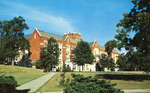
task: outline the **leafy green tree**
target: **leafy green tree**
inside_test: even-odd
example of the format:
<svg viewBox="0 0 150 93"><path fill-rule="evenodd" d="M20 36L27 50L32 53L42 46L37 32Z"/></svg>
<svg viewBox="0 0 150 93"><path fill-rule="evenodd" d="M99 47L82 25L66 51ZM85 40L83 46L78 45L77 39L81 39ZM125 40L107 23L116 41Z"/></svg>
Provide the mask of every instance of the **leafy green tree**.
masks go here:
<svg viewBox="0 0 150 93"><path fill-rule="evenodd" d="M96 65L96 71L102 71L102 69L99 62L97 62Z"/></svg>
<svg viewBox="0 0 150 93"><path fill-rule="evenodd" d="M125 93L119 89L113 87L117 85L115 84L111 84L111 82L109 81L103 80L99 80L95 78L90 77L92 76L85 77L82 75L78 74L74 74L72 73L73 80L68 83L65 83L65 86L64 93Z"/></svg>
<svg viewBox="0 0 150 93"><path fill-rule="evenodd" d="M77 64L82 66L82 72L83 70L83 66L85 63L92 64L94 57L92 54L92 52L90 46L87 42L81 41L77 43L77 47L73 50L72 51L72 61Z"/></svg>
<svg viewBox="0 0 150 93"><path fill-rule="evenodd" d="M105 45L105 53L106 51L110 58L111 56L111 54L113 50L117 45L117 41L116 40L112 40L108 41Z"/></svg>
<svg viewBox="0 0 150 93"><path fill-rule="evenodd" d="M118 29L117 32L118 34L114 37L117 39L118 43L118 47L119 49L124 48L127 50L127 57L128 55L129 59L133 59L134 57L134 62L136 62L141 68L143 70L147 72L150 72L150 68L149 70L150 64L150 0L132 0L132 2L134 5L134 6L128 14L124 14L124 17L121 21L120 19L120 23L117 24Z"/></svg>
<svg viewBox="0 0 150 93"><path fill-rule="evenodd" d="M109 68L113 71L115 68L115 64L113 59L106 55L107 54L102 53L100 56L100 64L102 67L104 71L104 68L108 68L109 70Z"/></svg>
<svg viewBox="0 0 150 93"><path fill-rule="evenodd" d="M125 71L129 70L130 66L130 64L129 64L127 56L123 53L122 54L118 56L118 58L117 62L116 62L120 71Z"/></svg>
<svg viewBox="0 0 150 93"><path fill-rule="evenodd" d="M25 22L26 21L22 18L24 17L19 16L17 19L16 16L13 20L7 21L8 20L1 22L0 20L0 49L3 51L0 51L0 54L4 54L0 56L3 58L8 58L8 57L12 59L12 65L14 65L14 59L17 54L18 56L18 50L23 50L28 49L29 51L29 44L28 40L25 39L23 31L29 29L29 28Z"/></svg>
<svg viewBox="0 0 150 93"><path fill-rule="evenodd" d="M41 48L40 59L41 64L42 68L46 68L45 69L51 66L51 67L57 65L59 61L59 56L60 52L58 46L58 44L56 40L57 39L51 38L47 40L49 41L48 42L47 47Z"/></svg>

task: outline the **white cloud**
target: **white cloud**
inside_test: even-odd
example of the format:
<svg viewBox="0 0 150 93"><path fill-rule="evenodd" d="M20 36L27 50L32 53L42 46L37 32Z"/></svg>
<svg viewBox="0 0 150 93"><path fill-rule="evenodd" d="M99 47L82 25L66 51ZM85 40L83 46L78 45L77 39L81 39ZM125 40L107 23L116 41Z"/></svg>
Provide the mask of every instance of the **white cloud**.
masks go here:
<svg viewBox="0 0 150 93"><path fill-rule="evenodd" d="M8 6L12 6L10 7L14 8L14 12L11 11L11 14L8 15L14 15L16 16L23 15L26 20L30 20L38 22L34 24L40 23L38 24L45 24L46 28L51 31L55 31L57 32L64 33L75 32L75 28L73 27L72 22L62 17L57 15L58 16L56 16L52 14L41 11L37 8L35 7L31 7L21 3L8 2L4 1L2 2L0 2Z"/></svg>

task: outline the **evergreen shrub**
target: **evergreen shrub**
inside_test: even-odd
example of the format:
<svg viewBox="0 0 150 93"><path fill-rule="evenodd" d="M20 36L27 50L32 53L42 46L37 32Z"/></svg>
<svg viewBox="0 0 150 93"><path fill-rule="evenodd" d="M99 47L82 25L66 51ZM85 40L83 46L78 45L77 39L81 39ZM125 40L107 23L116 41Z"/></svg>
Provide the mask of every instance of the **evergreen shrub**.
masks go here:
<svg viewBox="0 0 150 93"><path fill-rule="evenodd" d="M77 74L71 74L74 79L69 82L70 83L65 83L65 86L64 93L125 93L119 89L113 87L115 86L118 84L111 84L111 82L109 81L103 80L99 80L95 78L90 77L92 76L84 77L83 75Z"/></svg>
<svg viewBox="0 0 150 93"><path fill-rule="evenodd" d="M15 93L15 89L17 85L17 82L13 76L6 76L2 75L1 77L0 75L0 92L5 93Z"/></svg>

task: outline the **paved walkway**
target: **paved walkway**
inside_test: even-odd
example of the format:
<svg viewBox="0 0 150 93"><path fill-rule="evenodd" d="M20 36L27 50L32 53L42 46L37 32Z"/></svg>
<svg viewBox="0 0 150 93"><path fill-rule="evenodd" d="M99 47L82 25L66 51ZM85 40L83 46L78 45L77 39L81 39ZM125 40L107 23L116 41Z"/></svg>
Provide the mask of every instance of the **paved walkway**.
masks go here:
<svg viewBox="0 0 150 93"><path fill-rule="evenodd" d="M150 93L150 89L131 89L129 90L122 90L126 93Z"/></svg>
<svg viewBox="0 0 150 93"><path fill-rule="evenodd" d="M30 89L29 93L30 92L36 92L38 89L39 88L44 84L52 77L57 73L50 73L48 74L47 74L36 79L22 85L16 88L17 90Z"/></svg>

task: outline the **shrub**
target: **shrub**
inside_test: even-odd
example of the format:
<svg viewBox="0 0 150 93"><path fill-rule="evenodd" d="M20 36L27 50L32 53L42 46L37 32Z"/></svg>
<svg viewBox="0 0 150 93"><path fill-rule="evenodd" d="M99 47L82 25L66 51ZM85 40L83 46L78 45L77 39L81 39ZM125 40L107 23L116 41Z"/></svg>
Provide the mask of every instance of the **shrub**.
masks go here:
<svg viewBox="0 0 150 93"><path fill-rule="evenodd" d="M57 70L56 68L56 72L60 72L60 71L59 67Z"/></svg>
<svg viewBox="0 0 150 93"><path fill-rule="evenodd" d="M96 71L103 71L103 69L98 62L97 64L96 62Z"/></svg>
<svg viewBox="0 0 150 93"><path fill-rule="evenodd" d="M60 75L62 79L59 81L59 86L65 86L65 73L61 73Z"/></svg>
<svg viewBox="0 0 150 93"><path fill-rule="evenodd" d="M6 76L2 75L1 77L0 75L0 91L3 93L15 93L15 89L17 85L17 82L13 76Z"/></svg>
<svg viewBox="0 0 150 93"><path fill-rule="evenodd" d="M71 68L68 66L64 68L63 71L64 72L71 72Z"/></svg>
<svg viewBox="0 0 150 93"><path fill-rule="evenodd" d="M50 72L50 68L48 67L46 68L44 68L43 72Z"/></svg>
<svg viewBox="0 0 150 93"><path fill-rule="evenodd" d="M42 64L38 59L38 61L33 63L34 67L35 66L37 67L35 68L42 69Z"/></svg>
<svg viewBox="0 0 150 93"><path fill-rule="evenodd" d="M72 76L74 79L70 82L69 83L65 83L65 87L64 92L67 93L125 93L119 89L113 87L117 85L115 84L111 84L111 82L109 81L103 80L99 80L95 78L90 77L92 76L86 77L82 76L84 75L76 74L72 74Z"/></svg>

